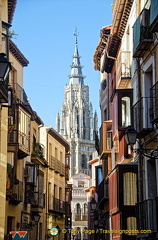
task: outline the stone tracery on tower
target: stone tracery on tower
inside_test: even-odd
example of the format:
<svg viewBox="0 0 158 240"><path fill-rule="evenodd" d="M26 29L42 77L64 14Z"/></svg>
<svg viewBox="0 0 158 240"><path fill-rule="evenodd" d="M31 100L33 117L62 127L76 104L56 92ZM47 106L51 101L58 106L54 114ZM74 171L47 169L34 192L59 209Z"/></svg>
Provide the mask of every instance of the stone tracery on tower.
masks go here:
<svg viewBox="0 0 158 240"><path fill-rule="evenodd" d="M98 130L98 121L97 112L93 113L93 108L92 104L89 100L89 86L83 82L85 77L82 73L82 66L80 63L80 57L78 49L78 33L76 28L74 33L75 39L75 46L74 53L72 57L71 72L69 76L69 84L65 86L64 101L61 110L61 114L57 113L56 124L56 130L70 143L71 155L70 161L71 169L71 176L80 172L84 173L90 176L92 171L87 163L89 161L93 151L95 151L94 142L94 136L95 136L94 132Z"/></svg>

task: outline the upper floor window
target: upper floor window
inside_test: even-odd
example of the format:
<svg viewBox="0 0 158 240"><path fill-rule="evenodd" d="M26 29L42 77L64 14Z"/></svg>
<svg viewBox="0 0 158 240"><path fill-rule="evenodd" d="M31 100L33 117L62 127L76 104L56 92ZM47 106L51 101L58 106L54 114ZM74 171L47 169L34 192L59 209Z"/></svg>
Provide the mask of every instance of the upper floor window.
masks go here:
<svg viewBox="0 0 158 240"><path fill-rule="evenodd" d="M78 181L78 187L84 187L84 181Z"/></svg>
<svg viewBox="0 0 158 240"><path fill-rule="evenodd" d="M121 103L122 101L122 126L125 127L131 125L131 119L130 104L130 98L128 97L123 97Z"/></svg>

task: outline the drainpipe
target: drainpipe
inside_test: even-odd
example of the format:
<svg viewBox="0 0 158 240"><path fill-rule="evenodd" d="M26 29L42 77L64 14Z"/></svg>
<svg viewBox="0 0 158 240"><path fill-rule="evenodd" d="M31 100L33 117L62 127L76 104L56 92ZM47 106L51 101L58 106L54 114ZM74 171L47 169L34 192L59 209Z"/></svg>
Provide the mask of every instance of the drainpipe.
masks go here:
<svg viewBox="0 0 158 240"><path fill-rule="evenodd" d="M138 201L141 202L143 201L143 161L141 153L139 153L138 162ZM137 60L138 77L138 99L142 98L141 97L141 72L140 61L137 57L136 61ZM140 147L141 143L141 140L138 140L138 144Z"/></svg>

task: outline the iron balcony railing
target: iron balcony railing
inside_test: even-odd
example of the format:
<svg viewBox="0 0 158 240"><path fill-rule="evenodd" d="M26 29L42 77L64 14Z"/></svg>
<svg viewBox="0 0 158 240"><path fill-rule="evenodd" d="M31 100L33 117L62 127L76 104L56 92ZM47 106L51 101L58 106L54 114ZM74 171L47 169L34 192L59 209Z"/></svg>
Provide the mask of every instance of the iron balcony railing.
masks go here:
<svg viewBox="0 0 158 240"><path fill-rule="evenodd" d="M59 160L53 156L51 154L49 157L49 167L54 170L54 171L58 173L62 176L65 176L65 164L64 164Z"/></svg>
<svg viewBox="0 0 158 240"><path fill-rule="evenodd" d="M157 218L156 209L156 200L154 199L150 199L143 201L136 204L137 216L137 222L138 230L146 230L157 231L157 221L156 216Z"/></svg>
<svg viewBox="0 0 158 240"><path fill-rule="evenodd" d="M136 130L138 133L138 137L139 137L147 135L149 131L152 131L151 116L151 98L149 97L142 97L134 104L133 109L134 126Z"/></svg>
<svg viewBox="0 0 158 240"><path fill-rule="evenodd" d="M15 83L13 87L15 88L16 95L18 99L22 102L28 103L28 98L24 90L20 85L16 83L16 85Z"/></svg>
<svg viewBox="0 0 158 240"><path fill-rule="evenodd" d="M75 221L81 221L81 214L76 213L75 216Z"/></svg>
<svg viewBox="0 0 158 240"><path fill-rule="evenodd" d="M152 41L153 43L153 35L151 31L150 22L150 15L149 4L146 4L146 5L141 13L136 20L133 27L133 49L134 57L142 57L146 49L147 51L149 46L149 45Z"/></svg>
<svg viewBox="0 0 158 240"><path fill-rule="evenodd" d="M151 113L150 111L151 121L154 122L158 122L158 82L156 82L152 87L150 90L151 92Z"/></svg>
<svg viewBox="0 0 158 240"><path fill-rule="evenodd" d="M63 201L52 196L50 197L49 198L49 209L50 211L54 211L62 213L65 213L65 201Z"/></svg>
<svg viewBox="0 0 158 240"><path fill-rule="evenodd" d="M87 221L88 219L88 215L86 214L82 214L82 221Z"/></svg>
<svg viewBox="0 0 158 240"><path fill-rule="evenodd" d="M6 191L8 192L6 193L9 200L9 203L13 205L17 205L21 202L23 201L23 183L22 181L18 181L16 185L15 184L12 186L14 187Z"/></svg>

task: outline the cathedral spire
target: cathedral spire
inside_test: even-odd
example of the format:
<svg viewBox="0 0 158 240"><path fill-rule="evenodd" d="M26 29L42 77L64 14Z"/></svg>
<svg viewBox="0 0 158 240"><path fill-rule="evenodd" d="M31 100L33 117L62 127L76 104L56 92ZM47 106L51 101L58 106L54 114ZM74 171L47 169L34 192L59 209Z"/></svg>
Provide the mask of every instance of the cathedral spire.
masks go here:
<svg viewBox="0 0 158 240"><path fill-rule="evenodd" d="M78 50L78 34L79 34L77 30L77 28L76 28L73 34L74 34L75 38L75 48L73 57L73 61L71 67L71 73L69 77L70 81L69 84L84 84L84 80L85 76L83 76L82 71L82 66L80 64L80 58Z"/></svg>

